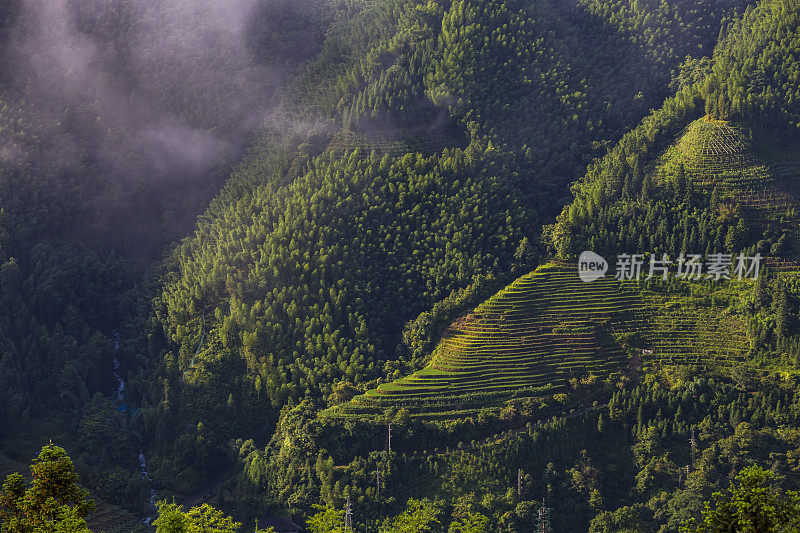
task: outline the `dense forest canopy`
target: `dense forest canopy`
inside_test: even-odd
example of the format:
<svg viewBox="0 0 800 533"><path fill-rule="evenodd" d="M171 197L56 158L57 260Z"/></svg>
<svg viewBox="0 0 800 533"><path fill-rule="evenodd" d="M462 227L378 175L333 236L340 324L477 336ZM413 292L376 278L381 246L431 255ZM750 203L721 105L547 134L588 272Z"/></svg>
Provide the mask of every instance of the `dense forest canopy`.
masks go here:
<svg viewBox="0 0 800 533"><path fill-rule="evenodd" d="M348 520L346 501L357 507L356 529L391 531L642 531L713 530L740 518L782 527L797 518L797 372L800 367L798 170L800 166L800 4L795 0L609 0L156 0L11 1L0 8L0 472L20 471L52 437L70 451L48 444L34 464L33 481L11 474L0 496L2 530L22 531L46 512L35 501L39 464L58 464L69 488L79 476L99 505L91 515L85 492L73 487L47 521L48 528L134 529L140 516L155 519L156 531L254 530L257 518L292 515L312 532L340 531ZM624 299L564 286L518 291L529 271L556 268L555 284L583 249L611 257L621 252L768 255L764 276L753 282L651 282L627 288ZM460 364L470 368L470 331L500 322L509 375L520 376L524 354L543 352L546 383L498 396L487 373L477 406L436 404ZM485 300L547 317L521 340ZM392 404L392 394L421 379L420 398ZM582 294L555 304L544 299L563 290ZM621 316L646 323L620 332ZM735 506L743 501L758 511L741 518ZM348 410L354 397L372 410ZM655 345L649 331L674 342ZM647 358L664 345L675 351Z"/></svg>
<svg viewBox="0 0 800 533"><path fill-rule="evenodd" d="M407 129L418 136L445 135L457 145L465 140L451 131L460 126L468 132L466 150L446 150L426 160L401 158L373 163L364 179L354 162L368 156L347 151L310 162L307 178L299 172L288 201L269 184L228 205L223 212L209 212L193 242L185 244L177 258L178 274L163 296L167 333L182 348L165 359L164 370L181 380L187 368L203 361L206 352L231 370L231 357L220 357L221 348L243 363L235 372L248 383L246 396L261 401L261 389L279 408L289 396L296 400L319 387L326 394L339 379L363 384L398 369L400 325L457 289L494 270L497 277L511 270L513 255L523 238L536 241L538 217L552 211L554 197L597 149L631 124L666 93L673 62L646 63L640 46L619 29L606 28L593 44L584 37L589 28L609 25L598 17L546 3L539 5L487 1L474 3L396 2L369 4L364 11L334 22L319 54L299 77L305 100L335 90L339 102L320 100L327 113L341 115L344 126L374 133L374 123ZM698 17L696 31L705 35L709 18L721 24L724 13L732 14L738 6L709 4L685 14ZM413 184L415 174L423 175L426 189L394 192L394 179ZM309 210L321 232L276 227L300 222ZM259 154L247 163L244 173L260 172L268 155ZM677 40L667 28L682 13L664 14L662 40ZM328 280L352 279L365 281L345 285L344 302L339 287L332 296ZM363 251L352 250L351 234L364 238ZM444 113L453 124L438 133L436 123ZM402 280L398 289L391 289L395 260ZM246 401L223 387L220 400ZM451 166L450 160L468 162L440 175L438 168ZM653 86L658 92L638 95L640 85ZM269 203L280 207L269 216L260 205ZM337 78L329 74L330 64L341 64ZM247 299L273 293L256 306ZM359 356L374 370L359 371ZM259 284L258 289L247 288L246 276ZM287 243L278 248L270 242L276 237ZM241 232L251 219L254 233ZM296 205L300 193L312 201ZM384 258L382 249L392 250L395 257ZM264 176L272 184L286 178ZM343 345L361 336L360 345ZM620 53L630 61L610 60ZM586 90L607 92L589 97ZM379 194L369 203L370 188ZM236 234L225 238L226 225ZM513 212L516 203L526 214ZM422 266L420 279L411 277ZM381 360L393 360L384 370ZM173 382L169 394L178 394Z"/></svg>

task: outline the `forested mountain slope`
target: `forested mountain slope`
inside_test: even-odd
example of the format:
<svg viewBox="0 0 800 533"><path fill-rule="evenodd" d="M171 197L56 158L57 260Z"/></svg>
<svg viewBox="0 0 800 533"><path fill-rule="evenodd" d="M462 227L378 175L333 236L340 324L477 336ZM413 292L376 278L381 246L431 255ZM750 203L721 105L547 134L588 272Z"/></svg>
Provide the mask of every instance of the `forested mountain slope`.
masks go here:
<svg viewBox="0 0 800 533"><path fill-rule="evenodd" d="M524 190L534 190L533 204L563 203L562 187L581 173L591 156L598 156L668 94L668 84L683 60L708 54L727 19L745 7L745 2L678 2L672 5L639 2L608 5L598 2L579 3L514 1L448 2L397 1L372 3L354 18L333 27L317 58L310 62L306 76L300 78L305 101L335 116L342 115L344 124L358 131L405 137L439 138L454 133L445 127L453 119L474 138L485 138L510 152Z"/></svg>
<svg viewBox="0 0 800 533"><path fill-rule="evenodd" d="M583 166L661 100L684 52L652 54L646 50L667 49L685 33L695 35L696 42L714 42L724 20L743 5L711 2L661 13L657 7L637 4L634 12L658 11L646 40L620 20L612 23L582 4L485 0L464 2L369 2L348 7L334 20L316 57L306 64L297 80L299 103L330 117L344 128L316 158L309 144L291 163L275 164L274 154L257 152L246 160L235 179L250 184L211 206L194 235L177 250L157 308L166 346L156 352L158 380L141 380L151 438L164 459L158 476L164 483L184 471L184 486L198 483L202 476L225 459L224 442L233 436L267 438L280 407L308 396L336 402L383 379L401 377L426 355L400 346L402 325L443 299L489 278L474 304L536 261L540 219L555 213L569 181L581 173ZM375 145L376 154L354 150L340 139L346 133L387 138L426 137L426 156ZM702 46L685 52L702 56Z"/></svg>
<svg viewBox="0 0 800 533"><path fill-rule="evenodd" d="M522 235L520 229L534 223L513 189L500 178L496 169L481 162L480 153L458 150L431 159L411 154L396 158L364 155L357 150L342 158L323 157L314 161L306 175L270 196L258 194L231 204L225 217L201 226L195 241L189 242L179 251L182 271L162 294L162 319L181 348L164 359L163 373L169 390L158 413L159 438L169 442L183 426L174 422L199 418L221 434L237 434L244 415L251 412L262 439L268 430L272 410L290 399L331 394L333 384L343 380L356 383L372 381L403 361L395 360L393 350L402 322L396 316L411 317L480 273L507 268Z"/></svg>
<svg viewBox="0 0 800 533"><path fill-rule="evenodd" d="M134 418L128 398L112 396L120 379L129 380L140 371L147 354L123 350L146 329L151 285L165 247L183 237L194 226L195 218L217 191L266 111L272 108L276 88L284 84L303 57L266 58L261 26L241 27L236 15L222 16L211 2L64 1L32 2L11 0L0 6L0 322L0 450L23 462L51 438L70 448L82 479L96 494L141 514L149 509L147 481L141 476L138 454L142 443L141 420ZM317 25L324 27L332 13L316 7ZM295 36L283 25L282 45L289 45ZM238 2L244 13L261 2Z"/></svg>
<svg viewBox="0 0 800 533"><path fill-rule="evenodd" d="M283 412L276 434L263 452L247 441L239 448L247 479L238 481L248 506L260 506L259 491L268 490L280 501L324 501L332 510L348 496L363 509L364 522L379 524L386 505L401 513L404 499L429 497L427 505L452 518L468 510L485 514L502 527L525 532L536 526L536 511L548 506L552 524L562 531L675 531L687 519L699 514L703 499L728 484L733 472L753 463L771 469L781 487L797 488L796 390L798 361L797 271L790 266L796 254L797 98L797 41L800 6L795 0L777 0L760 3L733 24L709 63L696 63L684 70L680 90L626 135L573 186L574 199L543 235L561 260L572 260L583 250L592 249L613 259L617 253L757 253L770 256L771 270L756 281L653 281L636 286L642 308L652 311L647 327L664 329L652 339L632 331L618 337L632 367L625 372L574 380L561 394L528 392L501 405L503 409L472 411L466 396L444 392L461 386L446 372L477 372L481 392L511 375L486 370L504 365L507 350L528 348L524 338L515 342L513 316L548 317L548 292L524 294L553 264L522 277L446 329L429 368L323 413L349 416L319 416L323 404L312 397ZM553 316L562 321L588 319L601 299L589 297ZM456 411L451 421L424 421L442 407ZM392 451L386 452L387 422L392 424ZM601 345L599 359L606 353L612 363L620 348L604 352ZM464 353L446 352L452 338ZM469 310L452 305L450 319ZM413 500L398 519L415 512ZM385 493L376 489L376 475L384 481ZM453 356L454 368L438 368ZM509 347L490 346L509 339Z"/></svg>
<svg viewBox="0 0 800 533"><path fill-rule="evenodd" d="M612 254L623 224L622 244L673 253L689 248L766 251L790 262L797 248L794 182L798 123L797 6L794 2L729 0L674 1L532 0L163 0L13 1L0 5L0 448L18 460L51 438L66 442L82 480L100 495L141 515L149 512L150 487L194 501L209 493L240 520L288 511L308 518L318 503L339 508L348 494L364 509L361 522L396 530L420 512L448 524L481 512L503 527L530 531L542 496L566 502L553 516L560 529L582 528L620 506L632 505L625 515L657 528L689 515L720 479L704 479L687 494L675 484L686 457L665 456L702 420L689 395L704 394L710 417L701 436L718 478L763 455L759 447L737 457L726 448L754 441L780 455L780 468L793 468L795 400L790 387L741 392L747 371L714 383L682 367L699 363L727 377L743 360L763 370L790 373L798 346L795 329L796 284L784 274L758 284L650 286L635 292L584 291L565 262L586 247ZM633 378L662 364L676 369L629 385L628 357L645 349L654 356L632 365ZM715 139L730 139L715 156L742 160L710 171L704 158ZM398 452L377 454L390 419L398 430ZM506 491L518 467L530 475L517 497ZM548 462L547 449L578 434L566 451ZM641 319L646 309L647 335L618 327ZM745 416L764 424L757 436L738 426ZM469 315L447 327L482 301L489 316ZM518 318L524 323L517 339L503 328ZM412 437L417 430L432 445L415 450ZM372 489L376 473L395 494ZM592 458L610 469L601 484ZM432 500L405 507L410 495ZM506 360L492 358L501 339ZM547 425L535 421L576 411ZM506 430L485 447L477 441ZM493 384L481 381L492 364Z"/></svg>
<svg viewBox="0 0 800 533"><path fill-rule="evenodd" d="M574 259L583 250L591 250L613 260L618 254L631 253L677 258L679 254L762 254L766 265L785 271L796 265L800 166L800 146L795 111L796 15L783 4L768 4L748 13L719 46L706 78L686 87L624 139L609 155L594 165L574 189L577 198L545 233L562 259ZM563 268L577 285L572 289L566 277L554 284L540 281L546 270L521 278L446 329L425 370L382 386L332 413L375 414L388 407L405 407L424 416L443 416L442 411L492 403L495 398L546 393L549 387L565 385L570 376L561 373L573 365L573 357L582 362L579 373L609 375L604 365L619 361L620 341L628 350L627 358L641 349L645 365L694 363L728 366L744 363L746 355L761 360L762 352L783 351L777 365L796 366L797 348L794 284L785 272L770 285L780 308L762 309L765 287L761 286L756 301L743 306L736 294L747 288L683 284L634 288L635 296L624 297L620 288L578 282L576 264ZM538 336L562 331L582 336L580 346L555 345ZM620 324L605 333L610 343L591 339L611 323L593 314L596 304ZM763 83L762 93L751 91L743 102L740 76ZM712 309L720 306L730 318L718 322ZM565 350L555 367L549 364L550 357ZM758 54L757 61L742 52L742 48ZM558 311L548 310L550 296ZM701 302L713 293L711 305ZM764 117L771 117L771 127L766 127ZM772 326L767 319L778 314ZM567 321L584 320L583 326Z"/></svg>
<svg viewBox="0 0 800 533"><path fill-rule="evenodd" d="M586 231L597 234L602 232L605 218L626 209L638 208L639 212L630 224L626 238L636 241L655 236L644 225L646 213L670 210L681 215L667 227L677 234L675 240L660 234L654 252L670 252L675 256L683 248L687 230L692 226L703 228L695 245L711 242L719 249L724 248L730 217L718 217L716 224L688 224L687 218L718 214L721 204L735 208L744 199L729 187L734 181L739 189L756 188L786 178L790 183L796 170L791 158L795 154L799 128L797 91L798 51L796 5L790 2L769 2L749 12L741 22L737 22L715 52L713 66L703 80L683 90L629 134L604 158L591 166L585 177L572 188L576 199L564 209L552 234L559 255L568 256L585 249L589 243L580 237ZM684 195L675 194L684 180L692 183L699 198L683 203ZM660 165L654 158L687 127L686 134ZM791 232L789 228L767 222L763 227L766 244L772 235ZM735 248L747 248L758 235L737 242ZM685 158L693 153L699 165L686 164ZM690 124L704 113L708 114L704 122ZM757 172L764 172L762 183L757 183ZM699 150L711 161L698 160ZM577 227L587 220L586 229ZM717 121L730 120L731 126Z"/></svg>

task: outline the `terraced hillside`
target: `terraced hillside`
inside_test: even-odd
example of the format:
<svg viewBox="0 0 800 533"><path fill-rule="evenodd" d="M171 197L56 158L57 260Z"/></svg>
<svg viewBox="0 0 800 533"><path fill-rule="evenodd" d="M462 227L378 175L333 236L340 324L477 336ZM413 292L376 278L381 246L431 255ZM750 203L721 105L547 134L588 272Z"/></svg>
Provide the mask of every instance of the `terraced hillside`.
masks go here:
<svg viewBox="0 0 800 533"><path fill-rule="evenodd" d="M449 415L481 405L497 403L510 397L551 394L564 387L570 378L592 374L604 376L626 364L626 354L615 338L639 320L640 297L609 277L587 284L580 280L574 265L550 263L522 277L452 324L444 334L427 367L412 375L381 386L336 409L336 414L370 414L391 406L405 406L418 413Z"/></svg>
<svg viewBox="0 0 800 533"><path fill-rule="evenodd" d="M745 130L734 124L707 116L689 124L680 135L673 147L665 152L663 161L673 166L683 164L687 173L695 177L696 181L712 181L737 174L755 165L755 159L751 149L752 142Z"/></svg>
<svg viewBox="0 0 800 533"><path fill-rule="evenodd" d="M499 405L512 397L550 395L564 389L571 378L592 374L603 377L628 365L631 357L638 356L645 367L667 367L677 365L698 365L708 368L730 367L745 360L750 346L747 319L735 313L733 305L746 282L684 281L667 289L619 283L610 276L587 284L578 279L576 265L552 262L519 279L447 328L425 369L358 396L328 413L344 416L373 415L391 407L406 407L418 417L455 417L480 407ZM789 229L789 236L800 237L800 188L800 146L765 132L754 132L740 125L706 116L689 124L648 170L656 182L671 180L682 171L695 187L718 190L721 202L734 204L750 213L749 220ZM766 259L774 271L797 271L798 258L786 254Z"/></svg>
<svg viewBox="0 0 800 533"><path fill-rule="evenodd" d="M498 405L514 397L551 395L566 388L570 379L593 374L601 378L626 367L634 356L638 356L644 366L702 365L708 368L731 366L743 360L749 345L746 320L725 310L745 282L685 282L677 289L661 292L628 282L622 284L610 276L588 283L580 281L575 264L549 263L522 277L452 324L445 332L427 367L411 375L380 386L327 413L336 416L366 416L378 414L390 407L406 407L416 416L449 418L465 414L479 407Z"/></svg>
<svg viewBox="0 0 800 533"><path fill-rule="evenodd" d="M647 319L643 327L639 328L643 364L648 366L701 365L707 368L732 366L744 360L749 347L746 321L742 316L726 311L728 305L738 297L737 293L747 282L731 282L717 284L703 284L695 282L686 282L682 285L685 291L659 292L643 289L641 296L643 303L643 314Z"/></svg>
<svg viewBox="0 0 800 533"><path fill-rule="evenodd" d="M682 165L688 177L697 185L704 187L718 186L721 192L732 197L741 205L756 212L763 220L778 220L798 228L799 217L798 184L800 180L800 147L784 139L776 138L767 132L753 132L735 123L718 120L706 116L691 123L685 128L674 145L667 150L658 161L656 174L663 179L676 174Z"/></svg>

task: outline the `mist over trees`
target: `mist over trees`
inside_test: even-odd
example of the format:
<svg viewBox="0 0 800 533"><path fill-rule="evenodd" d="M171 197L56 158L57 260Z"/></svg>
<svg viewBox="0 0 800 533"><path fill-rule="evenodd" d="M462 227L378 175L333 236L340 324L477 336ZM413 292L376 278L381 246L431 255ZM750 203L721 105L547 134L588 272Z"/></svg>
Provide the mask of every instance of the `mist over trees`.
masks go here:
<svg viewBox="0 0 800 533"><path fill-rule="evenodd" d="M233 148L258 125L266 109L271 91L280 83L283 73L258 64L248 46L248 23L257 5L256 0L234 0L219 2L100 0L81 1L60 0L20 2L13 25L5 30L3 53L5 99L15 94L29 108L40 138L57 163L80 165L85 159L96 159L115 176L155 180L197 177L236 153Z"/></svg>
<svg viewBox="0 0 800 533"><path fill-rule="evenodd" d="M153 515L150 489L159 491L159 530L191 531L213 522L222 530L248 529L256 517L294 514L318 532L341 529L346 500L359 505L359 525L401 531L531 531L549 515L562 530L673 532L694 516L712 525L736 516L725 498L746 499L769 481L796 489L800 410L795 377L800 364L800 283L778 273L728 292L677 283L642 288L660 297L672 291L686 296L663 314L694 305L742 323L743 364L735 367L641 366L641 331L624 333L626 367L597 377L547 364L556 394L515 393L502 407L453 405L454 418L438 417L437 388L452 388L447 379L427 383L420 413L398 403L367 416L332 416L333 408L419 370L431 361L454 322L501 288L548 259L569 260L585 248L609 255L621 246L675 255L692 250L773 254L783 260L799 249L794 190L790 185L761 203L793 198L765 215L712 180L757 181L776 169L792 184L798 123L798 0L574 0L11 0L0 5L0 464L27 463L54 433L66 446L41 452L61 466L71 488L77 474L95 496L138 517ZM727 123L748 149L758 138L779 146L759 169L698 170L673 148L687 136ZM15 475L2 494L3 513L20 514L28 485ZM538 332L556 340L568 332L556 316ZM83 531L84 507L66 517ZM389 422L395 439L392 452L384 447ZM713 500L720 512L702 514L703 502ZM724 489L744 470L726 497L711 497ZM553 313L581 314L565 304ZM586 331L605 332L598 318ZM763 366L755 376L744 363Z"/></svg>
<svg viewBox="0 0 800 533"><path fill-rule="evenodd" d="M32 165L44 173L78 175L86 221L75 232L88 239L100 239L124 254L151 257L164 245L188 232L192 220L219 188L229 167L241 156L254 131L277 119L283 109L278 91L290 79L303 54L291 55L285 50L273 56L265 52L265 34L274 40L278 34L253 23L259 17L267 17L273 2L254 0L209 1L39 0L11 3L5 8L0 36L3 43L0 59L1 107L9 122L0 132L0 160L6 165ZM292 35L284 28L282 44L290 48L304 36ZM312 38L319 41L323 18Z"/></svg>

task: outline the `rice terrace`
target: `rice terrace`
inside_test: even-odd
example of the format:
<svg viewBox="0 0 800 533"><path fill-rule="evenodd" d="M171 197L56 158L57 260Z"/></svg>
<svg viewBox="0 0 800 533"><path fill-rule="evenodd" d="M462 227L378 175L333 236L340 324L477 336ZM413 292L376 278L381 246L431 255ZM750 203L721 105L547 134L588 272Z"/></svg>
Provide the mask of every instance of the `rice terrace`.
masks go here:
<svg viewBox="0 0 800 533"><path fill-rule="evenodd" d="M686 364L716 367L736 364L743 359L748 347L746 325L740 318L721 312L736 295L735 282L717 289L701 283L684 282L680 290L658 290L658 284L644 290L630 282L620 282L608 277L589 283L579 280L576 263L550 263L519 279L450 325L433 353L427 366L414 374L382 385L328 412L331 416L377 415L389 407L405 407L417 416L443 418L461 416L486 405L499 405L512 398L546 396L569 389L569 380L593 377L603 379L626 368L635 356L648 366Z"/></svg>

